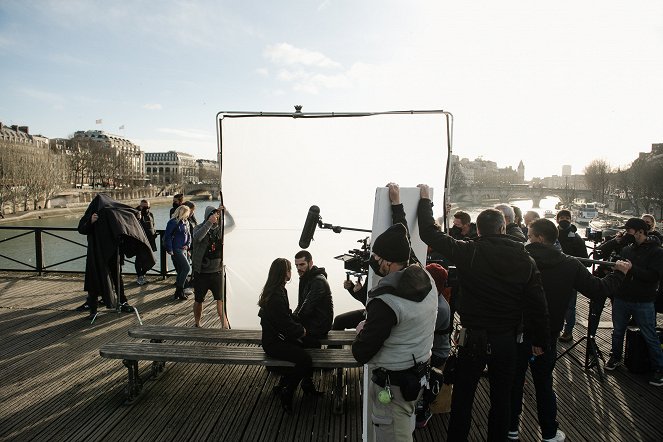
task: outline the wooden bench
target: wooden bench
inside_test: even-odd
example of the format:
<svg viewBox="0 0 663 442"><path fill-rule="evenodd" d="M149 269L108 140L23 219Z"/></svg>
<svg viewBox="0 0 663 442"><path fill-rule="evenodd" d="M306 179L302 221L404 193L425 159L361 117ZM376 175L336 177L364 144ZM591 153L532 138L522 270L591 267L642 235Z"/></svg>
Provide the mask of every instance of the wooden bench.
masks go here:
<svg viewBox="0 0 663 442"><path fill-rule="evenodd" d="M215 343L228 343L261 344L261 330L255 330L221 329L215 328L177 327L171 326L143 325L130 328L128 332L130 337L141 339L149 339L154 342L171 341L189 341ZM321 345L351 345L356 336L356 332L352 330L347 331L330 331L326 337L320 340Z"/></svg>
<svg viewBox="0 0 663 442"><path fill-rule="evenodd" d="M142 389L144 380L156 377L164 368L164 362L204 363L217 364L279 366L283 367L294 366L291 362L275 359L266 355L261 347L245 347L211 346L156 343L150 342L117 342L103 345L100 350L100 355L105 358L114 359L121 359L128 370L127 403L133 402ZM362 366L353 357L350 349L307 349L306 351L310 354L315 368L345 368ZM333 412L342 413L344 407L345 383L338 373L333 394ZM152 361L151 369L148 373L146 379L140 377L138 367L138 361Z"/></svg>

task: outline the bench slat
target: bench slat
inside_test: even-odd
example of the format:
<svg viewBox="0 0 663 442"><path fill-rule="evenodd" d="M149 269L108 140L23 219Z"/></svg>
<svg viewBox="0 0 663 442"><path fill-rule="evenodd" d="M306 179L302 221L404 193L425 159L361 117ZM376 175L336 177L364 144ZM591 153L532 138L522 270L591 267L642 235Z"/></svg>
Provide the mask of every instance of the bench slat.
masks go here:
<svg viewBox="0 0 663 442"><path fill-rule="evenodd" d="M228 347L170 344L139 342L117 342L103 345L100 350L100 355L105 358L149 361L168 362L203 363L241 365L288 366L293 366L293 363L272 358L266 355L261 347ZM312 357L314 367L321 368L356 367L361 365L353 357L350 349L305 349Z"/></svg>
<svg viewBox="0 0 663 442"><path fill-rule="evenodd" d="M255 330L222 329L206 328L182 327L147 325L131 327L128 332L130 337L141 339L154 339L174 341L186 341L228 343L261 344L261 330ZM348 331L330 331L327 337L320 340L321 344L326 345L351 345L356 335L355 331L350 330Z"/></svg>

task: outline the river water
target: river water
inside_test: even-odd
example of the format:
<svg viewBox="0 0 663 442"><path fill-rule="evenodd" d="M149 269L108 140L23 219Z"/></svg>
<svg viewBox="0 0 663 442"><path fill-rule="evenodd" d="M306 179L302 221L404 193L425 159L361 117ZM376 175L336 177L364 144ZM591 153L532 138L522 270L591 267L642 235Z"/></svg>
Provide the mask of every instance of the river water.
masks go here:
<svg viewBox="0 0 663 442"><path fill-rule="evenodd" d="M228 310L234 327L247 328L258 328L257 301L271 261L278 256L294 260L294 255L299 249L297 244L302 228L287 228L277 223L272 227L262 228L237 226L226 235L225 248L228 283ZM333 258L359 247L358 241L370 234L344 231L340 234L318 230L309 249L313 255L315 264L326 269L332 290L336 314L360 308L360 304L356 301L341 287L346 277L342 262ZM56 235L73 241L73 243L47 234L43 236L45 266L76 257L81 257L73 261L55 266L51 270L84 270L86 237L75 232L51 232ZM34 235L26 235L0 244L0 254L34 266ZM21 220L4 223L0 226L45 227L76 227L83 213L32 220ZM541 201L540 208L532 209L532 201L518 201L514 203L524 212L535 209L543 217L546 209L554 210L557 198L546 198ZM152 205L157 228L164 229L169 215L170 204ZM297 293L297 274L287 286L291 305L296 305ZM0 257L0 268L28 269L25 265L21 265L8 259ZM203 219L204 207L209 204L217 206L218 202L196 201L198 218ZM484 207L457 207L470 213L473 221ZM23 231L0 230L0 240L23 233ZM133 264L126 263L123 269L125 273L134 274ZM134 284L132 277L126 277L125 284ZM358 229L371 226L357 225ZM169 259L168 266L173 268ZM301 214L302 222L305 214Z"/></svg>

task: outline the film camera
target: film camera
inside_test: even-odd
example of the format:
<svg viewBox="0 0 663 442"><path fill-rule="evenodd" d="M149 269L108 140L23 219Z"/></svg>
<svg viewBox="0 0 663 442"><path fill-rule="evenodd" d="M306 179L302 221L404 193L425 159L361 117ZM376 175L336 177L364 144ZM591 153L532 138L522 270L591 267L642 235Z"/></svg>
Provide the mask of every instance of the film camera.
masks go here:
<svg viewBox="0 0 663 442"><path fill-rule="evenodd" d="M603 231L601 230L595 230L590 227L587 227L585 231L585 240L587 241L591 241L595 243L601 242L603 239Z"/></svg>
<svg viewBox="0 0 663 442"><path fill-rule="evenodd" d="M356 242L361 243L360 248L349 250L348 253L333 257L336 259L343 261L345 270L356 275L368 275L370 252L370 238L367 237Z"/></svg>

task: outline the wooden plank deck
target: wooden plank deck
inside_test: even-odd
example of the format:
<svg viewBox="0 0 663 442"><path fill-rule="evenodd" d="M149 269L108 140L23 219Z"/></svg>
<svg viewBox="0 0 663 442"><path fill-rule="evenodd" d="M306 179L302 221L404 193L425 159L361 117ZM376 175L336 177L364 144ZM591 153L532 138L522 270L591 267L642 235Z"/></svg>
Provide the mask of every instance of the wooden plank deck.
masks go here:
<svg viewBox="0 0 663 442"><path fill-rule="evenodd" d="M147 382L141 395L131 406L123 405L126 368L118 360L107 360L99 356L99 348L107 342L131 341L126 330L138 324L135 315L104 312L92 325L74 310L84 298L82 277L69 275L38 276L0 273L0 440L16 441L31 440L94 441L98 440L185 441L213 440L246 441L361 441L361 369L348 369L348 400L345 415L332 415L332 399L329 393L319 399L303 397L300 391L295 398L293 416L284 415L271 391L277 380L262 367L200 364L169 364L157 380ZM599 382L594 371L586 372L568 355L558 361L555 375L560 427L571 441L663 441L663 389L647 385L647 375L631 374L622 367L606 375L604 383ZM143 288L127 281L127 294L132 304L138 305L145 325L192 326L191 301L171 302L172 279L164 281L153 280ZM487 423L488 389L484 378L478 388L470 440L484 440ZM539 440L532 384L528 381L521 427L522 441ZM448 415L435 415L425 429L414 432L416 441L445 441ZM314 380L319 388L332 391L334 371L317 371ZM220 327L212 303L204 307L208 327ZM599 329L598 343L606 354L609 349L610 329ZM578 300L579 320L587 317L586 302ZM582 361L584 346L572 352ZM579 324L574 334L578 337L586 330ZM608 305L602 319L609 322L610 309ZM140 370L147 370L150 363L143 363Z"/></svg>

